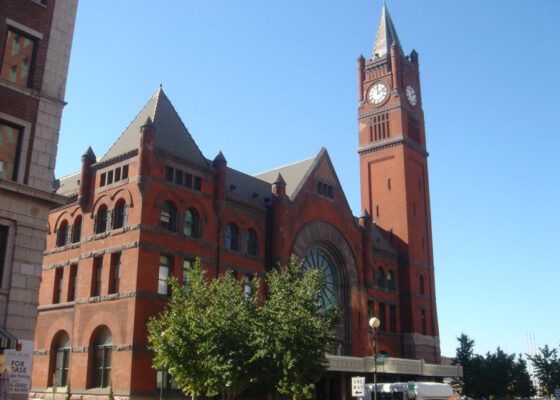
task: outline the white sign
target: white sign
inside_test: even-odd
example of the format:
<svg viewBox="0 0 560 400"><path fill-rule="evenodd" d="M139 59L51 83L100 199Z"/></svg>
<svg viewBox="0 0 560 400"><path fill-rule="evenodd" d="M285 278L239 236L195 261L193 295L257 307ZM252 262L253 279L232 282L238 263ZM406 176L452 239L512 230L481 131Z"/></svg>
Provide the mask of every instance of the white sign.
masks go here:
<svg viewBox="0 0 560 400"><path fill-rule="evenodd" d="M11 373L9 377L9 394L28 394L30 387L33 352L33 341L29 340L20 340L18 343L18 349L21 342L21 349L4 350L4 356L5 364L11 368Z"/></svg>
<svg viewBox="0 0 560 400"><path fill-rule="evenodd" d="M361 397L365 396L365 377L352 377L352 396L355 397Z"/></svg>
<svg viewBox="0 0 560 400"><path fill-rule="evenodd" d="M560 388L557 388L553 391L555 392L555 396L557 400L560 400Z"/></svg>

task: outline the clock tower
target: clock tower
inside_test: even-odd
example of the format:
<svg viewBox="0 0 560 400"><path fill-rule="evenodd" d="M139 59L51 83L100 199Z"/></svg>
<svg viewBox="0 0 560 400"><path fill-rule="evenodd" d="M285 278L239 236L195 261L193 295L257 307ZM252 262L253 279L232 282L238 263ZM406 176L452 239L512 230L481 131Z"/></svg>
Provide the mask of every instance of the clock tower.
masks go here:
<svg viewBox="0 0 560 400"><path fill-rule="evenodd" d="M358 57L359 125L359 146L362 208L368 211L376 225L381 229L400 255L398 281L400 317L404 357L440 362L439 339L435 292L427 160L427 153L420 83L418 55L414 49L409 55L405 55L387 7L384 2L371 57L367 60L362 56Z"/></svg>

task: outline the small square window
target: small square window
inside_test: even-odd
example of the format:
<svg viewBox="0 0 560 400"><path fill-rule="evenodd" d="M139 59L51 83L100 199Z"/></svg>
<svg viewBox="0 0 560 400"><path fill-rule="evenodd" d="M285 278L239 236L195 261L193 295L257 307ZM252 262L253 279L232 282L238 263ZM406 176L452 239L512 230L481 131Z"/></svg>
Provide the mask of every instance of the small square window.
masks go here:
<svg viewBox="0 0 560 400"><path fill-rule="evenodd" d="M115 168L115 179L114 177L115 182L120 181L121 179L121 168L117 168L116 170Z"/></svg>
<svg viewBox="0 0 560 400"><path fill-rule="evenodd" d="M100 177L100 186L102 187L106 185L106 173L102 173Z"/></svg>
<svg viewBox="0 0 560 400"><path fill-rule="evenodd" d="M128 165L126 165L122 167L122 179L127 179L128 177Z"/></svg>
<svg viewBox="0 0 560 400"><path fill-rule="evenodd" d="M109 171L107 174L107 183L108 185L112 183L113 183L113 171Z"/></svg>

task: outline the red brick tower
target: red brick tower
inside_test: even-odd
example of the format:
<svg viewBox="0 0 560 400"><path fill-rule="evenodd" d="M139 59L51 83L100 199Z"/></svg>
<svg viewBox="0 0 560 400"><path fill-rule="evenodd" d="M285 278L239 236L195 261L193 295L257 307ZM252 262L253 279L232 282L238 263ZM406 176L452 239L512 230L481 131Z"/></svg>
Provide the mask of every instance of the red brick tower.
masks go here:
<svg viewBox="0 0 560 400"><path fill-rule="evenodd" d="M362 55L358 59L359 105L358 111L359 125L359 145L362 207L370 213L374 222L383 230L400 254L399 273L401 304L401 323L403 335L403 357L439 362L440 356L434 281L431 224L427 164L427 156L419 73L418 54L413 50L409 56L405 56L387 8L384 3L371 58L366 61Z"/></svg>

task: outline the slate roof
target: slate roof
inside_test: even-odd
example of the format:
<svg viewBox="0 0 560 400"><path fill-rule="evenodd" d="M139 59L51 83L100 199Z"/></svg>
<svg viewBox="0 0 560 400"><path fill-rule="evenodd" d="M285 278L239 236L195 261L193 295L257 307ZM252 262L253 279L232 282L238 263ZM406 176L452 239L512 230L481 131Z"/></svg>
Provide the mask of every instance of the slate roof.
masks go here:
<svg viewBox="0 0 560 400"><path fill-rule="evenodd" d="M62 195L67 196L71 196L77 193L79 188L80 172L80 171L68 175L56 180L54 187L56 193Z"/></svg>
<svg viewBox="0 0 560 400"><path fill-rule="evenodd" d="M399 51L402 52L402 48L394 25L386 5L384 1L383 3L381 15L373 48L371 60L377 57L383 57L390 53L391 46L394 44L398 47Z"/></svg>
<svg viewBox="0 0 560 400"><path fill-rule="evenodd" d="M156 129L155 140L155 147L175 155L181 158L189 161L196 165L207 167L208 162L198 147L185 126L168 98L161 87L147 103L117 140L100 160L103 161L138 148L140 144L140 127L144 124L148 117L150 117Z"/></svg>
<svg viewBox="0 0 560 400"><path fill-rule="evenodd" d="M226 173L226 195L237 197L241 199L255 202L261 204L266 204L266 199L270 199L271 195L271 184L265 181L231 168L227 168Z"/></svg>
<svg viewBox="0 0 560 400"><path fill-rule="evenodd" d="M255 177L270 184L274 183L280 172L286 183L286 193L291 200L293 200L297 194L299 188L304 183L305 179L311 171L316 161L320 157L321 152L316 156L265 172L255 175Z"/></svg>

